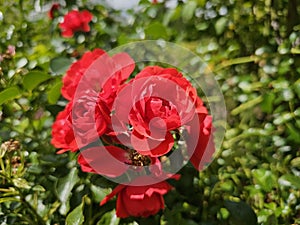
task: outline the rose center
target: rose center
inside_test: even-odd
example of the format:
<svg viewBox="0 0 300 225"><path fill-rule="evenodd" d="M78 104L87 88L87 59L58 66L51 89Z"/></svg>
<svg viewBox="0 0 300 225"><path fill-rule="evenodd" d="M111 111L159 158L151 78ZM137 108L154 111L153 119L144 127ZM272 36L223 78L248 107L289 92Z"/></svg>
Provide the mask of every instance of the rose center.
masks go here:
<svg viewBox="0 0 300 225"><path fill-rule="evenodd" d="M132 165L137 166L147 166L151 164L151 160L148 156L142 155L136 151L132 150L131 150L129 154L129 158L131 162Z"/></svg>

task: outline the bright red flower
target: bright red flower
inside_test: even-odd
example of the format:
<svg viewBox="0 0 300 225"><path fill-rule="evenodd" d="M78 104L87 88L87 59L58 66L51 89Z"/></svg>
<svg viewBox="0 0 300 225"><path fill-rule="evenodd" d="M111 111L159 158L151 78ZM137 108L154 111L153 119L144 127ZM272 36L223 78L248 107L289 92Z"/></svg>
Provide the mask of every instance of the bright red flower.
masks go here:
<svg viewBox="0 0 300 225"><path fill-rule="evenodd" d="M93 16L89 11L85 10L84 10L81 12L80 12L76 10L72 10L65 15L64 18L63 22L59 24L60 29L61 28L63 37L73 37L74 33L78 31L89 32L90 30L89 22L92 20L92 16Z"/></svg>
<svg viewBox="0 0 300 225"><path fill-rule="evenodd" d="M52 135L51 144L55 147L59 149L61 149L56 153L62 153L69 150L72 151L76 151L78 148L74 135L71 118L70 116L72 105L72 103L68 103L64 110L60 112L57 116L55 121L52 126Z"/></svg>
<svg viewBox="0 0 300 225"><path fill-rule="evenodd" d="M174 143L174 140L172 132L181 127L191 120L196 113L203 114L207 114L207 111L197 93L196 89L192 87L191 83L182 76L176 69L170 68L163 68L156 66L152 66L144 69L133 79L127 84L123 88L118 94L115 104L115 113L114 117L123 122L128 123L132 126L131 141L133 148L143 154L155 157L167 154L171 149ZM131 99L127 98L131 95Z"/></svg>
<svg viewBox="0 0 300 225"><path fill-rule="evenodd" d="M72 64L70 68L67 72L63 79L62 95L69 100L73 99L77 90L77 96L80 96L80 92L88 90L92 90L97 91L108 105L111 106L115 98L116 93L120 86L130 75L135 68L135 64L132 58L128 54L124 53L120 53L110 57L106 52L101 49L96 49L91 52L87 52L83 55L81 59ZM81 81L82 77L84 79Z"/></svg>
<svg viewBox="0 0 300 225"><path fill-rule="evenodd" d="M97 58L106 53L105 52L105 51L101 49L95 49L91 52L89 51L85 53L84 54L81 59L80 59L72 64L70 68L68 70L66 74L63 78L63 86L61 91L64 98L68 99L66 100L71 100L73 97L80 80L87 69Z"/></svg>
<svg viewBox="0 0 300 225"><path fill-rule="evenodd" d="M188 125L189 127L190 125L189 134L186 141L187 145L188 152L190 157L190 161L197 170L202 170L204 166L212 160L212 157L215 152L215 148L212 131L213 131L212 122L212 116L208 115L199 115L198 113Z"/></svg>
<svg viewBox="0 0 300 225"><path fill-rule="evenodd" d="M54 19L55 17L55 12L60 8L60 4L58 3L54 3L48 13L48 16L50 19Z"/></svg>
<svg viewBox="0 0 300 225"><path fill-rule="evenodd" d="M116 215L121 218L125 218L130 216L139 217L148 217L157 213L162 209L164 209L164 201L163 196L171 190L172 186L165 181L161 181L161 182L150 185L142 186L132 186L124 185L120 184L108 195L101 201L100 205L103 205L109 201L113 196L117 195ZM136 179L147 179L150 177L140 177ZM175 179L179 179L179 176L176 176Z"/></svg>
<svg viewBox="0 0 300 225"><path fill-rule="evenodd" d="M154 174L161 175L161 168L160 161L156 158L152 158L147 156L143 156L133 150L124 149L114 146L98 146L89 148L82 150L78 158L78 163L80 164L82 171L94 173L114 178L119 176L126 172L130 167L133 171L140 172L144 166L149 166L149 170Z"/></svg>
<svg viewBox="0 0 300 225"><path fill-rule="evenodd" d="M105 133L107 128L110 123L110 109L120 85L126 80L134 69L135 65L133 61L128 54L124 53L117 54L111 57L100 49L95 49L94 51L85 53L82 58L73 64L63 79L62 93L65 98L71 101L67 106L64 111L59 114L53 126L51 143L57 148L62 149L57 153L62 153L68 150L75 151L92 143Z"/></svg>
<svg viewBox="0 0 300 225"><path fill-rule="evenodd" d="M73 131L76 139L77 145L80 149L88 145L97 140L100 136L104 134L107 128L107 125L110 120L109 117L110 112L101 98L98 98L98 93L92 90L86 90L82 95L73 102L72 111L70 118L72 118Z"/></svg>
<svg viewBox="0 0 300 225"><path fill-rule="evenodd" d="M120 148L113 146L99 146L97 147L92 147L82 151L78 157L78 163L80 164L82 171L87 172L94 173L111 177L117 177L123 174L128 168L127 162L129 165L129 158L126 151Z"/></svg>
<svg viewBox="0 0 300 225"><path fill-rule="evenodd" d="M109 119L109 112L105 105L98 96L98 93L91 91L87 90L86 93L82 93L83 95L74 102L73 101L69 102L64 111L60 112L57 117L53 125L52 130L52 138L51 143L57 148L62 149L57 153L62 153L69 150L75 151L88 145L98 140L99 136L103 135L106 130Z"/></svg>

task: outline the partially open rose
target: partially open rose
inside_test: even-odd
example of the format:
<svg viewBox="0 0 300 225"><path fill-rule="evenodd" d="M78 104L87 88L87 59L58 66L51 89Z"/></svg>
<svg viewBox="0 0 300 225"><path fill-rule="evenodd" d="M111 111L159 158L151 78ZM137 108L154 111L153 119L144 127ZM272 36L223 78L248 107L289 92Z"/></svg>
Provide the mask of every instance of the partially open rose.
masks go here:
<svg viewBox="0 0 300 225"><path fill-rule="evenodd" d="M103 205L116 195L117 195L116 215L121 218L125 218L130 216L141 217L148 217L157 213L164 208L164 202L163 195L167 194L173 187L165 181L157 182L152 181L153 185L137 186L129 186L120 184L108 195L101 201L100 205ZM154 179L149 177L139 177L138 180L143 180ZM179 175L175 175L171 178L175 179L179 179L180 177Z"/></svg>
<svg viewBox="0 0 300 225"><path fill-rule="evenodd" d="M56 147L60 149L57 153L62 153L69 150L74 151L86 146L96 140L105 133L107 126L110 126L110 110L118 89L122 85L132 72L135 66L134 62L127 53L122 53L117 54L111 57L101 49L95 49L94 51L85 53L82 58L73 64L63 79L62 95L70 101L64 111L58 114L53 126L51 143Z"/></svg>
<svg viewBox="0 0 300 225"><path fill-rule="evenodd" d="M213 155L215 152L215 145L213 140L213 136L212 115L197 115L188 123L189 129L188 133L187 140L186 139L188 153L190 158L190 161L194 167L198 170L202 170L205 165L211 162Z"/></svg>
<svg viewBox="0 0 300 225"><path fill-rule="evenodd" d="M68 103L64 110L62 111L58 114L54 123L52 126L52 137L51 144L55 147L59 149L61 149L56 153L62 153L66 151L76 151L78 148L75 138L72 125L72 121L70 115L70 114L72 110L72 103Z"/></svg>
<svg viewBox="0 0 300 225"><path fill-rule="evenodd" d="M144 171L143 168L147 166L149 171L153 174L161 175L161 167L159 159L147 156L144 156L133 150L129 149L124 149L114 146L96 146L85 149L81 152L78 158L78 163L80 164L82 171L94 173L111 177L117 177L125 173L129 169L131 168L138 173Z"/></svg>
<svg viewBox="0 0 300 225"><path fill-rule="evenodd" d="M126 124L123 128L129 126L131 142L133 148L142 154L156 157L167 154L172 149L174 142L173 133L181 127L191 121L195 114L207 114L207 110L203 105L201 99L197 96L197 92L190 82L183 77L176 69L170 68L163 68L156 66L147 67L142 71L119 91L115 103L115 113L113 117L115 124L120 124L119 120ZM119 125L115 127L121 134L122 126Z"/></svg>
<svg viewBox="0 0 300 225"><path fill-rule="evenodd" d="M60 23L59 26L61 28L62 32L62 36L68 38L73 36L75 32L81 31L84 32L89 32L90 30L89 22L92 20L93 15L87 10L80 11L74 10L72 10L65 15L64 18L63 22Z"/></svg>
<svg viewBox="0 0 300 225"><path fill-rule="evenodd" d="M61 91L64 98L71 101L76 91L76 89L83 75L87 69L97 58L105 53L106 52L101 49L96 49L92 51L87 51L87 52L83 54L82 58L77 61L73 63L66 73L66 74L63 78L63 86Z"/></svg>

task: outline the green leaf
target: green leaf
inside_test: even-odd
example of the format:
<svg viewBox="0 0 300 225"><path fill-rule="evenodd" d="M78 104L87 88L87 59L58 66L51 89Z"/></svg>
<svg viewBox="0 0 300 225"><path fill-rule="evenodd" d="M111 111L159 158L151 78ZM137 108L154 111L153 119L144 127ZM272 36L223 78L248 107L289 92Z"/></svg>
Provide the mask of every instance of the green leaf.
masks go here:
<svg viewBox="0 0 300 225"><path fill-rule="evenodd" d="M279 184L283 185L284 186L291 186L295 188L300 189L300 181L299 177L296 176L292 174L286 174L282 176L279 179Z"/></svg>
<svg viewBox="0 0 300 225"><path fill-rule="evenodd" d="M263 95L263 101L261 103L261 108L263 112L270 113L273 111L273 103L276 97L275 96L273 93L267 93Z"/></svg>
<svg viewBox="0 0 300 225"><path fill-rule="evenodd" d="M69 210L69 200L72 194L72 190L78 181L79 181L78 172L77 168L72 168L67 176L60 179L58 181L56 185L56 189L57 195L59 199L62 203L62 205L60 209L60 213L63 215L67 215L66 214Z"/></svg>
<svg viewBox="0 0 300 225"><path fill-rule="evenodd" d="M35 185L32 189L34 191L41 192L45 192L46 190L43 186L39 185Z"/></svg>
<svg viewBox="0 0 300 225"><path fill-rule="evenodd" d="M83 196L82 203L78 206L77 206L73 211L69 213L66 219L66 223L64 224L69 225L79 225L83 224L84 220L83 210L84 208L84 199L85 199Z"/></svg>
<svg viewBox="0 0 300 225"><path fill-rule="evenodd" d="M300 49L294 48L292 48L291 51L292 54L300 54Z"/></svg>
<svg viewBox="0 0 300 225"><path fill-rule="evenodd" d="M47 93L48 102L51 104L55 104L59 98L61 94L62 83L61 79L57 80L56 82Z"/></svg>
<svg viewBox="0 0 300 225"><path fill-rule="evenodd" d="M197 5L198 4L194 1L189 1L185 4L184 4L182 12L182 16L183 22L187 23L188 21L192 19L196 9Z"/></svg>
<svg viewBox="0 0 300 225"><path fill-rule="evenodd" d="M215 24L215 28L217 35L219 35L223 33L226 27L228 21L227 18L223 17L222 17L218 19Z"/></svg>
<svg viewBox="0 0 300 225"><path fill-rule="evenodd" d="M97 223L97 225L109 224L110 225L118 225L120 220L120 219L116 217L116 214L114 209L113 211L105 213Z"/></svg>
<svg viewBox="0 0 300 225"><path fill-rule="evenodd" d="M0 105L1 105L7 101L10 100L17 98L20 94L20 91L17 86L16 88L14 85L14 87L10 87L6 89L1 92L0 93Z"/></svg>
<svg viewBox="0 0 300 225"><path fill-rule="evenodd" d="M300 169L300 157L297 157L291 160L291 166L295 167L299 167Z"/></svg>
<svg viewBox="0 0 300 225"><path fill-rule="evenodd" d="M277 185L277 181L275 177L272 173L271 171L263 169L257 169L252 171L253 174L255 182L261 187L264 191L269 192Z"/></svg>
<svg viewBox="0 0 300 225"><path fill-rule="evenodd" d="M257 225L257 217L255 213L251 207L247 204L246 203L241 201L239 202L235 202L228 200L225 201L225 206L228 210L230 212L230 216L229 218L232 225Z"/></svg>
<svg viewBox="0 0 300 225"><path fill-rule="evenodd" d="M99 202L107 195L111 192L111 189L109 188L102 188L98 186L92 184L90 188L92 193L93 198L92 198L94 202Z"/></svg>
<svg viewBox="0 0 300 225"><path fill-rule="evenodd" d="M18 198L14 197L7 197L3 198L0 198L0 203L9 202L18 202L22 201Z"/></svg>
<svg viewBox="0 0 300 225"><path fill-rule="evenodd" d="M30 189L31 187L27 181L23 178L15 178L13 179L12 180L13 184L17 187L23 189Z"/></svg>
<svg viewBox="0 0 300 225"><path fill-rule="evenodd" d="M55 57L57 58L53 58L50 62L50 68L53 73L58 74L64 74L70 66L72 64L72 60L68 58L64 57Z"/></svg>
<svg viewBox="0 0 300 225"><path fill-rule="evenodd" d="M147 38L156 39L162 38L164 39L168 39L168 33L166 27L164 26L159 22L155 22L153 23L152 23L145 29L145 33L147 37Z"/></svg>
<svg viewBox="0 0 300 225"><path fill-rule="evenodd" d="M45 73L38 71L32 71L25 75L25 77L23 79L23 84L24 88L28 90L32 90L38 86L41 83L51 78L51 76Z"/></svg>

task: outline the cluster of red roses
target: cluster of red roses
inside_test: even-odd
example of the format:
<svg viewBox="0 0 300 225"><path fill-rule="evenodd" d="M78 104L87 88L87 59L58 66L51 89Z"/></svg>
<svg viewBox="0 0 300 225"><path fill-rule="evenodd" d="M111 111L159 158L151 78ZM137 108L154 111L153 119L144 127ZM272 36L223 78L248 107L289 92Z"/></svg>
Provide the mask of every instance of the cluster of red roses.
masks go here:
<svg viewBox="0 0 300 225"><path fill-rule="evenodd" d="M164 207L164 201L162 196L172 188L165 180L169 178L179 179L179 175L164 171L162 160L176 152L186 156L198 171L204 164L203 158L211 156L214 151L214 146L211 135L212 120L201 100L197 95L197 91L183 75L174 68L164 68L157 66L150 66L146 67L131 79L135 66L133 59L126 53L119 53L111 57L104 50L96 49L91 52L86 52L81 59L72 64L63 79L62 96L69 101L64 110L59 113L53 125L51 143L62 153L69 150L73 152L80 150L78 161L83 171L99 174L112 178L120 177L133 171L138 175L117 186L100 204L104 204L113 196L118 195L117 202L117 216L122 218L130 216L145 217L155 214ZM178 144L179 139L184 140L186 149L179 149Z"/></svg>
<svg viewBox="0 0 300 225"><path fill-rule="evenodd" d="M80 31L85 32L89 32L90 28L89 23L91 22L93 15L87 10L80 11L76 10L71 10L65 15L64 16L63 20L59 25L60 28L62 32L62 36L67 38L72 37L73 37L74 33ZM54 3L48 13L49 18L54 19L55 17L56 12L61 8L60 4L56 3Z"/></svg>

